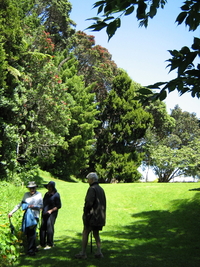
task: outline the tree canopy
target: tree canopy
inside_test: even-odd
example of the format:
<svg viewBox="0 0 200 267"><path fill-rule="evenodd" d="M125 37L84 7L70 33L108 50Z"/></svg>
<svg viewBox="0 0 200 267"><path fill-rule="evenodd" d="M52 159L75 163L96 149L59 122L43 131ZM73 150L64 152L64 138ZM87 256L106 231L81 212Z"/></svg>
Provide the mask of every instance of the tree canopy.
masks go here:
<svg viewBox="0 0 200 267"><path fill-rule="evenodd" d="M90 109L91 115L96 110L93 103L94 99L94 95L90 94L89 89L85 89L81 77L76 76L76 72L72 64L76 65L76 60L71 53L68 63L60 65L64 58L62 56L66 53L68 58L71 45L71 37L74 32L71 27L73 24L69 17L71 6L70 2L63 2L54 0L50 1L23 1L3 0L1 8L1 33L0 46L2 52L0 56L2 64L1 66L3 75L1 76L0 93L1 98L0 107L0 121L1 125L0 136L1 143L0 150L0 162L1 178L10 180L14 179L16 174L23 175L29 180L32 174L28 173L38 165L42 168L46 164L54 163L59 149L67 148L71 139L66 137L72 134L69 128L72 122L73 114L73 107L78 104L78 97L82 97L81 93L77 93L73 95L70 77L71 72L73 76L73 85L76 90L85 92L91 104ZM82 150L89 147L89 141L94 135L90 126L84 133L88 138L86 143L81 146ZM88 155L86 152L84 160L88 161ZM82 125L86 123L83 118ZM86 108L84 112L88 112Z"/></svg>
<svg viewBox="0 0 200 267"><path fill-rule="evenodd" d="M200 128L199 121L194 113L184 112L177 106L172 110L171 115L168 115L164 109L161 110L157 104L157 107L146 107L153 116L154 120L154 125L147 130L145 137L146 144L145 145L145 153L144 162L145 166L151 166L159 182L170 182L172 179L181 175L190 176L194 177L199 175L199 154L200 156L199 144ZM153 127L158 124L161 127ZM163 121L163 114L165 118Z"/></svg>
<svg viewBox="0 0 200 267"><path fill-rule="evenodd" d="M125 182L137 181L141 176L137 169L145 160L147 165L152 166L159 171L168 165L171 172L178 169L188 174L195 176L199 167L197 163L199 148L199 123L195 117L181 111L176 107L171 115L167 115L165 105L158 100L144 105L138 101L141 92L152 92L132 81L126 72L119 69L113 60L112 56L106 48L95 44L94 36L88 35L83 32L77 32L73 29L74 23L70 18L71 4L67 1L50 0L52 1L30 0L2 0L0 11L0 73L0 179L18 183L34 179L38 168L49 171L56 177L69 181L72 175L84 180L86 172L97 171L103 181L115 179ZM176 161L170 161L171 155L177 153ZM165 170L164 178L159 181L166 181L169 177Z"/></svg>
<svg viewBox="0 0 200 267"><path fill-rule="evenodd" d="M88 35L84 32L78 31L75 35L74 47L73 52L78 61L78 67L77 65L78 70L77 75L83 75L86 87L87 86L93 83L95 84L93 90L95 92L97 101L100 102L106 98L108 92L111 88L113 78L117 75L118 71L117 65L115 63L112 59L112 56L107 49L99 45L95 45L95 41L94 36Z"/></svg>

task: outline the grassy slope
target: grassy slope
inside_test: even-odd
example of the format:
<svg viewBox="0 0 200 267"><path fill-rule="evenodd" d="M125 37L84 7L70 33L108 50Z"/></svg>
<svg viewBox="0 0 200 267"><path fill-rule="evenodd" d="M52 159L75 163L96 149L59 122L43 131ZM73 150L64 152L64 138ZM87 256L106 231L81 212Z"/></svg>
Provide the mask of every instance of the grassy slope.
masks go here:
<svg viewBox="0 0 200 267"><path fill-rule="evenodd" d="M32 258L21 257L18 266L23 267L31 267L38 266L42 267L67 266L71 267L84 266L90 267L97 266L117 267L126 266L144 267L146 266L161 267L165 266L174 267L193 267L200 266L200 246L199 242L200 238L200 192L197 190L190 191L189 189L198 189L199 184L193 183L174 183L165 184L147 183L125 184L103 184L107 197L107 224L101 233L102 245L102 250L104 254L104 259L99 260L94 258L90 251L90 243L88 246L88 259L83 261L74 259L74 254L80 251L81 240L82 222L81 217L85 194L89 185L82 183L70 183L56 180L57 189L61 195L63 206L59 213L55 227L55 242L56 246L51 250L38 252L36 257ZM44 194L46 192L44 188L39 190ZM95 251L95 247L93 243L93 252Z"/></svg>

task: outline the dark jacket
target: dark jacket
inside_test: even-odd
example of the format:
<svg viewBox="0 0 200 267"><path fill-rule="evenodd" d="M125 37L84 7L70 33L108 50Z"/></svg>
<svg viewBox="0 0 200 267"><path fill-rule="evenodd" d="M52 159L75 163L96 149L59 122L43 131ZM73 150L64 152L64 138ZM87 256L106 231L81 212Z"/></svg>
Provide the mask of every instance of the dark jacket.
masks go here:
<svg viewBox="0 0 200 267"><path fill-rule="evenodd" d="M49 194L48 192L44 195L43 202L43 207L42 214L43 216L47 214L47 211L53 209L55 207L57 207L59 210L61 207L61 202L60 195L56 190L53 194ZM53 212L57 217L58 210L57 210Z"/></svg>
<svg viewBox="0 0 200 267"><path fill-rule="evenodd" d="M85 203L83 211L83 219L84 225L89 226L105 226L106 220L106 198L104 190L99 185L96 181L95 183L91 184L87 192L85 199Z"/></svg>

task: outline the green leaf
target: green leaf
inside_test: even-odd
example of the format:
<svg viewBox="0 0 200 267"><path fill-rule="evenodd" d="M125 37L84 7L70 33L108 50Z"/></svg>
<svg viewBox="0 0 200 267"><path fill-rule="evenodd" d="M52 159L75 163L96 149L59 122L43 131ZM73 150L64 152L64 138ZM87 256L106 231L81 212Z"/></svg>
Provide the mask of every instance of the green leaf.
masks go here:
<svg viewBox="0 0 200 267"><path fill-rule="evenodd" d="M193 15L194 14L189 14L186 19L185 22L185 24L189 26L189 30L192 31L196 30L196 28L197 28L199 24L197 24L195 23L195 19Z"/></svg>
<svg viewBox="0 0 200 267"><path fill-rule="evenodd" d="M176 50L168 50L168 51L172 56L176 56L180 53Z"/></svg>
<svg viewBox="0 0 200 267"><path fill-rule="evenodd" d="M109 39L110 40L115 33L118 27L120 27L120 24L121 22L119 18L116 19L110 23L108 24L106 32L107 32Z"/></svg>
<svg viewBox="0 0 200 267"><path fill-rule="evenodd" d="M107 17L107 18L103 20L104 22L115 18L112 16L111 17Z"/></svg>
<svg viewBox="0 0 200 267"><path fill-rule="evenodd" d="M182 6L181 9L185 11L188 11L189 10L189 6L186 4Z"/></svg>
<svg viewBox="0 0 200 267"><path fill-rule="evenodd" d="M190 49L186 46L182 47L180 51L182 54L186 54L190 53Z"/></svg>
<svg viewBox="0 0 200 267"><path fill-rule="evenodd" d="M98 9L97 15L98 13L99 15L102 11L104 6L102 4Z"/></svg>
<svg viewBox="0 0 200 267"><path fill-rule="evenodd" d="M157 9L155 5L151 5L149 15L152 19L156 14L157 12Z"/></svg>
<svg viewBox="0 0 200 267"><path fill-rule="evenodd" d="M196 52L190 52L186 55L185 59L186 60L184 60L179 63L178 70L178 75L180 76L193 62L197 54Z"/></svg>
<svg viewBox="0 0 200 267"><path fill-rule="evenodd" d="M166 90L162 90L159 95L159 98L162 102L165 98L166 100L167 94Z"/></svg>
<svg viewBox="0 0 200 267"><path fill-rule="evenodd" d="M96 2L93 6L93 8L95 8L102 5L106 4L106 1L100 1Z"/></svg>
<svg viewBox="0 0 200 267"><path fill-rule="evenodd" d="M93 31L99 31L107 26L108 24L104 22L97 22L97 23L92 25L87 28L88 29L93 29Z"/></svg>
<svg viewBox="0 0 200 267"><path fill-rule="evenodd" d="M200 52L200 39L196 37L195 36L194 41L192 47L192 49L197 50L199 50Z"/></svg>
<svg viewBox="0 0 200 267"><path fill-rule="evenodd" d="M173 80L172 80L165 86L166 87L163 89L168 88L169 92L171 92L175 90L177 85L177 79Z"/></svg>
<svg viewBox="0 0 200 267"><path fill-rule="evenodd" d="M134 10L134 6L132 6L126 10L125 15L130 15Z"/></svg>
<svg viewBox="0 0 200 267"><path fill-rule="evenodd" d="M143 95L148 95L152 94L152 91L147 88L142 88L137 91Z"/></svg>
<svg viewBox="0 0 200 267"><path fill-rule="evenodd" d="M148 88L153 89L159 89L159 87L167 83L165 82L158 82L152 85L149 85Z"/></svg>
<svg viewBox="0 0 200 267"><path fill-rule="evenodd" d="M181 12L176 19L175 23L176 22L178 22L178 25L180 25L185 19L187 15L187 12Z"/></svg>
<svg viewBox="0 0 200 267"><path fill-rule="evenodd" d="M113 10L113 8L112 4L108 3L107 3L104 9L104 13L108 13L109 14L113 12L112 8Z"/></svg>
<svg viewBox="0 0 200 267"><path fill-rule="evenodd" d="M147 6L146 3L139 1L138 4L137 13L137 17L140 21L140 19L144 19L146 14L146 10Z"/></svg>

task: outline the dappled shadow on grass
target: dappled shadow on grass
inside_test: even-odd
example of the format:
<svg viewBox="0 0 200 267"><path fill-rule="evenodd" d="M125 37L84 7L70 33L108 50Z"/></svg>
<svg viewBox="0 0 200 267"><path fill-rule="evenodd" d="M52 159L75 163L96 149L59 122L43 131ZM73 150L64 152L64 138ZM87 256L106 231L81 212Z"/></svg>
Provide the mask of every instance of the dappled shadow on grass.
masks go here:
<svg viewBox="0 0 200 267"><path fill-rule="evenodd" d="M21 256L20 258L17 266L29 266L34 267L38 266L45 267L56 267L61 266L59 267L72 266L77 266L75 265L68 264L72 261L72 258L74 258L74 254L77 253L78 248L80 249L79 244L80 246L80 236L78 239L78 237L74 239L67 236L63 236L62 239L59 239L55 240L55 245L56 246L49 250L45 250L41 249L35 254L37 255L33 257L25 256Z"/></svg>
<svg viewBox="0 0 200 267"><path fill-rule="evenodd" d="M67 266L76 267L80 266L87 267L104 267L130 267L146 267L150 266L155 267L200 267L200 261L200 193L197 193L193 199L187 200L178 200L171 202L169 208L163 211L157 210L148 211L130 215L132 219L132 224L125 226L114 225L109 231L105 229L101 234L104 259L99 260L94 258L93 254L91 254L88 247L88 260L78 260L74 259L74 255L80 251L81 233L71 239L70 234L70 230L66 231L67 235L60 237L56 242L56 246L50 250L38 252L35 258L21 258L18 266L41 267Z"/></svg>
<svg viewBox="0 0 200 267"><path fill-rule="evenodd" d="M193 189L189 189L189 191L200 191L200 188L191 188Z"/></svg>
<svg viewBox="0 0 200 267"><path fill-rule="evenodd" d="M105 234L107 234L117 240L117 243L113 242L112 247L113 251L119 252L122 248L124 260L132 257L133 264L127 266L148 266L161 267L165 266L186 267L195 267L200 266L200 194L198 193L193 200L177 200L172 202L169 210L163 211L156 210L131 215L136 221L131 225L126 226L121 229L121 234L119 229Z"/></svg>
<svg viewBox="0 0 200 267"><path fill-rule="evenodd" d="M88 251L87 256L89 257L85 260L79 260L75 259L75 254L80 253L81 237L81 233L76 235L78 237L73 238L66 236L59 239L55 240L56 246L49 250L41 250L33 257L26 257L21 256L16 266L23 267L59 267L87 267L91 266L92 267L97 266L102 267L108 264L108 267L111 266L119 266L117 265L109 265L109 257L107 253L105 253L105 259L98 259L94 258L94 247L92 253L90 251L90 245L88 245Z"/></svg>

